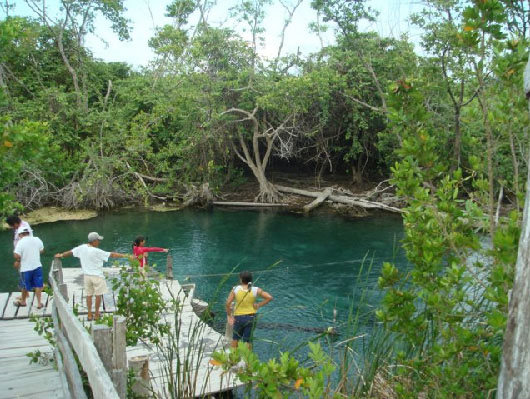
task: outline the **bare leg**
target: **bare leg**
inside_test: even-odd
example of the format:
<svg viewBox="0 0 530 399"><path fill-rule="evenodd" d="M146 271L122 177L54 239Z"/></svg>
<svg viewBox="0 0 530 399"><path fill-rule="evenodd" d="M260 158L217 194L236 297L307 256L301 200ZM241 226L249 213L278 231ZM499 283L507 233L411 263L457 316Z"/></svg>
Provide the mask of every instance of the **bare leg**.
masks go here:
<svg viewBox="0 0 530 399"><path fill-rule="evenodd" d="M238 344L238 340L232 340L231 347L235 349L236 347L237 349Z"/></svg>
<svg viewBox="0 0 530 399"><path fill-rule="evenodd" d="M21 306L25 306L26 304L26 299L28 298L29 294L27 290L26 289L22 289L21 292L21 299L19 300L18 301Z"/></svg>
<svg viewBox="0 0 530 399"><path fill-rule="evenodd" d="M88 314L87 316L90 321L92 318L92 297L91 295L87 295L86 299Z"/></svg>
<svg viewBox="0 0 530 399"><path fill-rule="evenodd" d="M39 287L41 288L35 288L35 295L37 299L37 306L38 308L42 308L43 305L41 299L41 295L43 288L44 287Z"/></svg>
<svg viewBox="0 0 530 399"><path fill-rule="evenodd" d="M99 319L100 315L100 312L99 312L102 299L102 295L96 295L95 308L95 315L94 317L96 320Z"/></svg>

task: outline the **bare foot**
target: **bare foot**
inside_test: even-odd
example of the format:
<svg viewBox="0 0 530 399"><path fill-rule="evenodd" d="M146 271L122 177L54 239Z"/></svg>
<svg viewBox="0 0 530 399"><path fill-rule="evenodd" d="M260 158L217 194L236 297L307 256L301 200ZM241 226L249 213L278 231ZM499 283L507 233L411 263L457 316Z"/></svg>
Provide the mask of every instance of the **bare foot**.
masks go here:
<svg viewBox="0 0 530 399"><path fill-rule="evenodd" d="M87 318L88 321L92 321L93 319L93 315L90 313L88 313Z"/></svg>
<svg viewBox="0 0 530 399"><path fill-rule="evenodd" d="M100 314L98 313L96 313L94 317L94 320L99 320L100 318Z"/></svg>

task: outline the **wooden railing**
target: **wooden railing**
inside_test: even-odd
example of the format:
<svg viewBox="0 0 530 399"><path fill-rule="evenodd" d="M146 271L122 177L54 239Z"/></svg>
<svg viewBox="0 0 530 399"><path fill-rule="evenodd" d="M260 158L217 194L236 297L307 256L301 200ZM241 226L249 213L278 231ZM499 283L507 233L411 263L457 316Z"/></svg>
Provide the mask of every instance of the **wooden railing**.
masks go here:
<svg viewBox="0 0 530 399"><path fill-rule="evenodd" d="M82 368L86 374L95 399L125 399L127 385L126 326L124 317L114 316L112 328L105 325L92 325L92 337L68 305L68 289L63 280L62 265L61 261L56 258L53 262L49 277L49 283L53 291L53 299L52 316L57 344L62 360L62 368L68 382L71 398L78 399L86 399L75 353Z"/></svg>

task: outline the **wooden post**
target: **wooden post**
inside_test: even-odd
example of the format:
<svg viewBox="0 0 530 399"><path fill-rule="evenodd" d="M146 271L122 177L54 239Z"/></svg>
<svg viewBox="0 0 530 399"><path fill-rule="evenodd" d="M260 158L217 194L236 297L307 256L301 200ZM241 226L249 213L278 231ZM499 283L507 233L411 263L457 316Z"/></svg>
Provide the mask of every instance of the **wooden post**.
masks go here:
<svg viewBox="0 0 530 399"><path fill-rule="evenodd" d="M139 356L130 359L129 364L130 369L133 371L135 380L132 389L133 392L141 397L148 397L150 393L150 385L149 364L149 360L148 356Z"/></svg>
<svg viewBox="0 0 530 399"><path fill-rule="evenodd" d="M171 255L168 254L167 259L166 278L168 280L173 280L173 261Z"/></svg>
<svg viewBox="0 0 530 399"><path fill-rule="evenodd" d="M92 326L92 337L96 348L104 366L110 377L112 373L113 363L112 354L113 356L113 348L112 329L105 325L100 325L96 324Z"/></svg>
<svg viewBox="0 0 530 399"><path fill-rule="evenodd" d="M113 340L112 373L111 378L120 398L121 399L126 399L127 391L127 365L126 342L126 319L122 316L113 316Z"/></svg>
<svg viewBox="0 0 530 399"><path fill-rule="evenodd" d="M52 262L52 268L56 274L54 276L58 284L62 284L64 282L63 279L62 262L60 258L54 258Z"/></svg>
<svg viewBox="0 0 530 399"><path fill-rule="evenodd" d="M59 285L63 283L63 282L62 261L58 258L54 258L52 262L52 273L55 280Z"/></svg>

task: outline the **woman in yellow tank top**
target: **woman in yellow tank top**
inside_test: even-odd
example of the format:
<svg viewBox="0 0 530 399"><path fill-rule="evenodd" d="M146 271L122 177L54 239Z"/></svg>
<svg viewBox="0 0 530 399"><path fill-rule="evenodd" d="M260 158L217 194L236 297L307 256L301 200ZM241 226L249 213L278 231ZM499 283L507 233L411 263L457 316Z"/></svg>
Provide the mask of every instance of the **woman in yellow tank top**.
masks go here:
<svg viewBox="0 0 530 399"><path fill-rule="evenodd" d="M233 334L232 347L236 348L240 339L251 347L251 338L255 323L255 316L258 309L264 306L273 299L270 294L257 287L253 287L252 282L252 275L249 271L244 271L239 274L240 280L240 284L232 289L226 301L226 309L229 324L233 325ZM255 302L258 297L265 299L260 302ZM232 313L232 304L235 303L233 309Z"/></svg>

